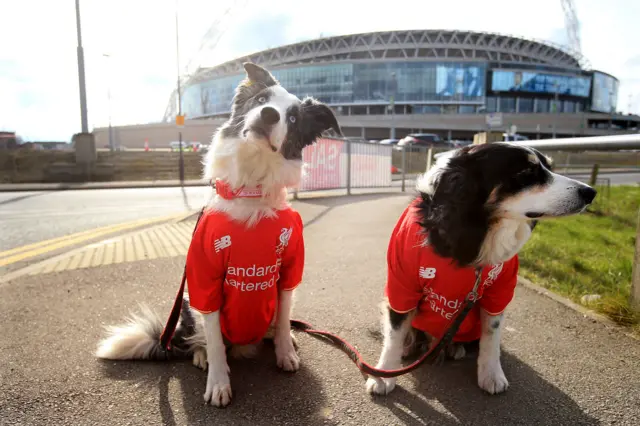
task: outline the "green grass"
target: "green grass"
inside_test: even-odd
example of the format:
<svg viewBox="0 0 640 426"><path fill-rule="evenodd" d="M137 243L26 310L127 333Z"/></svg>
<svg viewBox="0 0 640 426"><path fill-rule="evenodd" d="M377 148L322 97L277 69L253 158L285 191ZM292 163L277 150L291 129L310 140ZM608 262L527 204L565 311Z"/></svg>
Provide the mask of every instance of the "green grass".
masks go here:
<svg viewBox="0 0 640 426"><path fill-rule="evenodd" d="M576 216L543 221L538 224L530 240L521 252L521 275L538 284L565 296L580 304L581 295L598 294L603 298L589 306L606 315L619 324L633 326L636 331L640 331L640 312L635 312L630 308L629 301L638 214L640 206L640 186L618 186L610 188L610 194L607 201L604 188L600 188L598 197L604 196L586 212Z"/></svg>

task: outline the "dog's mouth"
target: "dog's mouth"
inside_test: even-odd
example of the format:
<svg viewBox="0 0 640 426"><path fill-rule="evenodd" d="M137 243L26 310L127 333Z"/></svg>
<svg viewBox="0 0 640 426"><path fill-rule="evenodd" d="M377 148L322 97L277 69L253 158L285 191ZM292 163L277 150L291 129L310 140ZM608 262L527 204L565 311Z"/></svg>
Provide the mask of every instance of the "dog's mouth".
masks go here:
<svg viewBox="0 0 640 426"><path fill-rule="evenodd" d="M248 128L243 131L243 137L246 137L249 132L251 132L257 135L266 142L273 152L275 152L278 150L271 143L269 136L266 130L260 127L254 126Z"/></svg>

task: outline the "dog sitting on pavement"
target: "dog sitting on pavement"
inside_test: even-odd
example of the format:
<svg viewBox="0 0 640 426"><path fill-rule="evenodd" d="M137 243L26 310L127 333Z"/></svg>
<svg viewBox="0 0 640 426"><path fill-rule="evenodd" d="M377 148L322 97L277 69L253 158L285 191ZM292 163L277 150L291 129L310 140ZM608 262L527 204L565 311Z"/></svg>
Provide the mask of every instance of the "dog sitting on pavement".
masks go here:
<svg viewBox="0 0 640 426"><path fill-rule="evenodd" d="M255 64L245 63L246 78L236 89L230 118L216 133L207 153L204 168L204 177L215 183L215 188L197 227L187 253L186 270L189 299L184 299L179 323L171 341L172 351L168 352L160 346L159 338L163 330L164 321L147 306L141 306L141 312L131 315L124 325L108 327L108 336L100 342L96 355L105 359L164 359L172 355L193 355L193 364L208 371L204 401L219 407L229 405L232 395L226 351L229 347L233 356L251 357L264 338L273 338L278 366L287 372L299 370L299 359L290 327L293 291L302 281L304 262L303 224L300 215L287 203L287 188L296 187L301 181L303 148L313 143L326 131L341 132L335 116L328 106L310 97L301 100L283 88L269 71Z"/></svg>
<svg viewBox="0 0 640 426"><path fill-rule="evenodd" d="M382 321L384 340L377 368L387 370L400 369L402 357L415 351L416 342L425 340L433 342L440 338L463 305L474 284L476 271L482 273L477 302L462 323L446 352L448 356L458 359L465 356L464 343L479 342L477 377L479 387L492 394L504 392L509 386L500 362L500 338L504 320L504 313L514 294L519 267L518 252L528 240L537 220L580 213L594 200L597 191L585 184L552 172L549 159L536 150L513 143L492 143L465 147L443 155L429 172L418 179L416 187L419 194L403 212L392 233L387 252L387 279ZM384 396L395 388L396 378L369 378L366 384L367 392Z"/></svg>

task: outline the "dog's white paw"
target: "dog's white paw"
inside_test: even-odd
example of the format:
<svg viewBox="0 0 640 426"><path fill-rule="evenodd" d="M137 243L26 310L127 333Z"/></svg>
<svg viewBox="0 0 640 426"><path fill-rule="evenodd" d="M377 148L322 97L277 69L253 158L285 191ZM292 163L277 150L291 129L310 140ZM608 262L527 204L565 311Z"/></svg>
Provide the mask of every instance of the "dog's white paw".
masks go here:
<svg viewBox="0 0 640 426"><path fill-rule="evenodd" d="M210 369L207 380L206 389L204 396L205 403L209 403L217 407L225 407L231 402L232 392L228 373L217 373Z"/></svg>
<svg viewBox="0 0 640 426"><path fill-rule="evenodd" d="M496 394L504 392L508 387L509 384L503 371L499 361L493 361L489 362L478 363L478 386L490 394Z"/></svg>
<svg viewBox="0 0 640 426"><path fill-rule="evenodd" d="M205 371L207 370L207 356L205 348L199 348L194 351L193 358L193 365Z"/></svg>
<svg viewBox="0 0 640 426"><path fill-rule="evenodd" d="M296 351L292 340L288 334L287 338L275 343L275 348L277 363L278 367L288 372L294 372L299 369L300 361L299 357Z"/></svg>
<svg viewBox="0 0 640 426"><path fill-rule="evenodd" d="M367 393L374 395L386 395L390 393L395 387L396 383L396 378L376 378L370 377L366 383L366 389Z"/></svg>

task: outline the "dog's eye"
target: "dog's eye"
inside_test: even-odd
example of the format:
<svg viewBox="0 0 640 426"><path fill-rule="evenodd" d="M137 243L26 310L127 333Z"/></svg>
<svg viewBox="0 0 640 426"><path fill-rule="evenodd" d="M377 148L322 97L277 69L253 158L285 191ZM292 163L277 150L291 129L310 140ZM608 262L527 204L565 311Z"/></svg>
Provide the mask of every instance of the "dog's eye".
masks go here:
<svg viewBox="0 0 640 426"><path fill-rule="evenodd" d="M266 102L266 98L264 97L260 97L259 99L258 97L258 102L260 103L264 103Z"/></svg>
<svg viewBox="0 0 640 426"><path fill-rule="evenodd" d="M295 123L296 122L296 118L295 116L291 116L290 115L289 120L291 123Z"/></svg>

